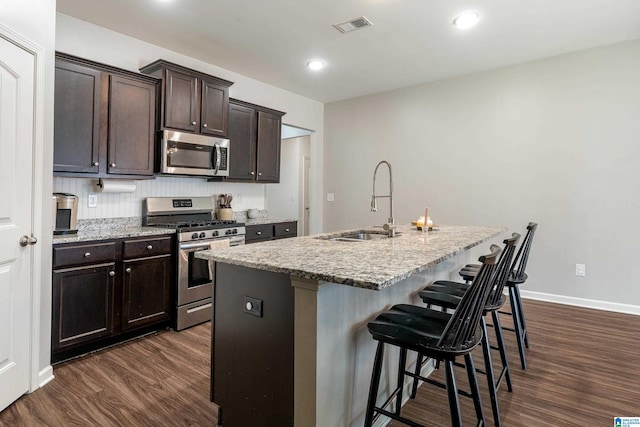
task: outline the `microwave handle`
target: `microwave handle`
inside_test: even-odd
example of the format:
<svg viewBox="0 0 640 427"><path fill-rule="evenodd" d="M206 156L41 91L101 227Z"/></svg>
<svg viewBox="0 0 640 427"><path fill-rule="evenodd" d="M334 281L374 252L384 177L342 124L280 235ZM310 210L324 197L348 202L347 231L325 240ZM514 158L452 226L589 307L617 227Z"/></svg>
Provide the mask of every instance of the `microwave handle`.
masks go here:
<svg viewBox="0 0 640 427"><path fill-rule="evenodd" d="M217 144L215 144L215 166L214 175L218 175L219 170L221 161L221 149L219 145Z"/></svg>

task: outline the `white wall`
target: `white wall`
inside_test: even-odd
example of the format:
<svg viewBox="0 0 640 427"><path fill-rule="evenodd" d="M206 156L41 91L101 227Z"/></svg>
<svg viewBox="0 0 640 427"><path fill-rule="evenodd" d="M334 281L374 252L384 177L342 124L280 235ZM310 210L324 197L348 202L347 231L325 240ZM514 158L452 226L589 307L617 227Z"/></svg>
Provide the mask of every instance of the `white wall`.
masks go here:
<svg viewBox="0 0 640 427"><path fill-rule="evenodd" d="M25 195L34 198L34 219L42 222L33 226L34 233L40 242L34 247L34 258L32 262L35 267L32 286L33 314L34 323L32 327L33 336L30 362L32 375L31 382L31 389L37 388L41 382L50 380L51 302L51 280L52 236L44 230L51 230L51 215L39 215L42 206L51 207L51 202L53 147L53 125L55 10L55 1L47 0L7 0L0 2L0 23L42 47L44 51L44 69L36 71L44 76L44 81L36 83L43 85L43 96L36 101L36 121L41 124L36 126L36 138L42 138L42 151L34 154L34 166L39 170L36 174L35 190L41 190L41 194Z"/></svg>
<svg viewBox="0 0 640 427"><path fill-rule="evenodd" d="M522 232L528 220L540 223L530 258L527 290L567 297L568 302L591 300L610 303L640 313L640 289L635 278L640 275L638 214L640 207L640 44L638 40L440 82L325 105L325 191L335 193L335 202L325 202L324 227L326 231L384 222L389 212L383 199L376 215L369 211L372 174L377 161L385 158L393 164L397 221L404 223L417 218L427 205L435 223L496 225ZM586 263L586 277L575 276L575 263ZM383 193L387 188L385 172L378 177L378 190Z"/></svg>
<svg viewBox="0 0 640 427"><path fill-rule="evenodd" d="M139 68L161 58L206 73L235 82L230 89L230 96L242 100L286 112L282 122L295 126L317 131L312 135L312 148L314 155L314 170L319 172L311 178L314 190L314 197L312 203L317 206L316 214L311 221L313 229L317 232L321 231L322 205L322 180L321 176L322 166L324 115L324 104L241 75L233 72L189 57L176 52L129 37L63 14L57 13L56 50L137 72ZM166 189L163 181L155 186L157 195L172 195L170 189ZM179 178L170 178L184 180L181 185L191 180L194 187L199 187L201 179ZM262 187L260 191L264 192L264 185L255 184L257 188ZM217 187L212 186L211 194L217 191ZM86 187L92 184L87 182L79 185ZM227 192L237 191L232 187ZM252 197L256 196L252 190Z"/></svg>
<svg viewBox="0 0 640 427"><path fill-rule="evenodd" d="M308 156L310 147L308 134L306 136L284 139L282 141L281 148L280 183L276 185L268 185L266 190L267 198L267 208L271 216L282 218L289 218L298 220L298 235L302 235L302 218L300 208L302 193L301 194L302 178L303 156Z"/></svg>

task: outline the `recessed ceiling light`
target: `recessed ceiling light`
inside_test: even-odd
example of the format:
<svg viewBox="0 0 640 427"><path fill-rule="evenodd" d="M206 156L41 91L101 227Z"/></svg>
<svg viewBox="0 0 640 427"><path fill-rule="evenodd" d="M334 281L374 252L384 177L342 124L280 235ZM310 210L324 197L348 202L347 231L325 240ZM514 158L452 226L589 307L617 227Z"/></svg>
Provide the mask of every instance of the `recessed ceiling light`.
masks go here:
<svg viewBox="0 0 640 427"><path fill-rule="evenodd" d="M453 24L460 29L467 29L472 27L477 24L480 18L479 13L474 11L468 11L460 14L453 19Z"/></svg>
<svg viewBox="0 0 640 427"><path fill-rule="evenodd" d="M315 59L308 61L306 64L309 69L316 71L323 69L326 65L326 61L319 59Z"/></svg>

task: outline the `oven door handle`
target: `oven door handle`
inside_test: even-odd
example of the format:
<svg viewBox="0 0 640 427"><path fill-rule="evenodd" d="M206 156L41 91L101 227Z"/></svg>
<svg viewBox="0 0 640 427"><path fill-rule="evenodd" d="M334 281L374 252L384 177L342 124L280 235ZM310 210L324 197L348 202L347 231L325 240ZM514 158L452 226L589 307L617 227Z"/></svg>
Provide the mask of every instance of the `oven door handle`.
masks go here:
<svg viewBox="0 0 640 427"><path fill-rule="evenodd" d="M194 249L198 249L205 250L210 248L210 242L203 243L201 242L197 242L193 243L182 243L179 245L179 249L181 250Z"/></svg>

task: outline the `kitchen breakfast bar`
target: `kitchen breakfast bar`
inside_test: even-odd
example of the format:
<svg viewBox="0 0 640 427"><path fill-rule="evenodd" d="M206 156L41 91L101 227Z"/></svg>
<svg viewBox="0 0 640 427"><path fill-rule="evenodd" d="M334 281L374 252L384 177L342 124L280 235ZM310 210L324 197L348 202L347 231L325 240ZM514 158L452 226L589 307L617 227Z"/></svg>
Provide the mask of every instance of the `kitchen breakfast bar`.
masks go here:
<svg viewBox="0 0 640 427"><path fill-rule="evenodd" d="M219 422L226 427L247 426L346 427L363 425L372 366L376 346L367 329L367 323L384 310L397 303L421 304L417 292L430 282L440 279L458 280L457 270L471 260L469 249L502 234L505 228L469 226L441 226L424 233L408 226L397 226L398 236L388 239L381 229L354 230L266 242L257 244L197 252L196 256L210 261L215 270L212 341L211 398L220 407ZM387 382L395 376L397 355L391 350L383 372L380 394L384 395L392 386Z"/></svg>

